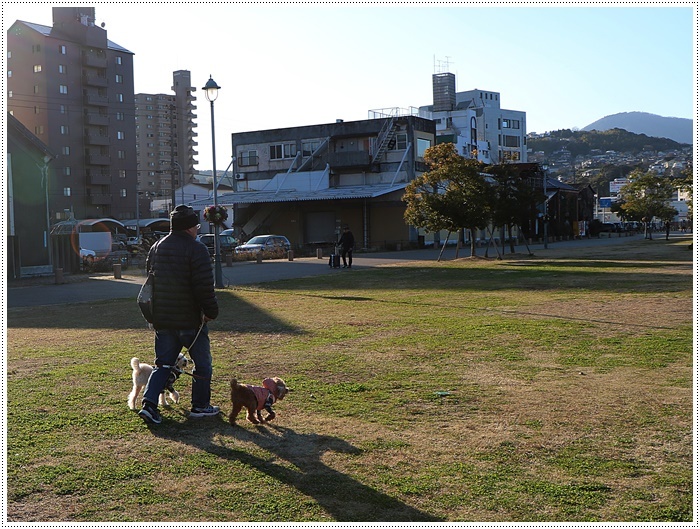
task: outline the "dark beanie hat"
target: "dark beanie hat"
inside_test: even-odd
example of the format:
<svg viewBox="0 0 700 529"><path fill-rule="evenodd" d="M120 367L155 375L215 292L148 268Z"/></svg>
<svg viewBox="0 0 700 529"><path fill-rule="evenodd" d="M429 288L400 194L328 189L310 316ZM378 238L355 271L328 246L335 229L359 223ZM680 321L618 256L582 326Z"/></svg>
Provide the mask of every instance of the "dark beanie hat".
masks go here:
<svg viewBox="0 0 700 529"><path fill-rule="evenodd" d="M171 231L180 231L185 230L197 225L199 222L198 216L191 207L184 205L178 205L170 214L170 219Z"/></svg>

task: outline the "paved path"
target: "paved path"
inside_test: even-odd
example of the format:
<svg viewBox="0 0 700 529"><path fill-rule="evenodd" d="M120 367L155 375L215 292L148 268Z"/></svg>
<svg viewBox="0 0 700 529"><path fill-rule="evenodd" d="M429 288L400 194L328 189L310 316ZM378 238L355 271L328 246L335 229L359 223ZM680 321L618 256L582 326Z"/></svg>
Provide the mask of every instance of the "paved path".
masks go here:
<svg viewBox="0 0 700 529"><path fill-rule="evenodd" d="M345 273L392 264L402 261L429 260L436 261L440 250L430 249L379 253L355 253L352 270L332 269L328 267L328 256L322 259L312 258L297 258L292 261L286 260L264 261L260 264L254 261L234 263L231 267L222 266L224 286L231 286L262 283L283 279L291 279L330 274ZM57 285L48 280L44 284L29 286L19 286L11 285L7 290L7 308L33 307L45 305L66 304L124 298L135 298L145 277L143 270L129 269L123 273L121 279L115 279L111 273L71 278L69 282ZM624 237L613 236L609 238L604 235L599 239L589 239L553 242L548 244L548 250L553 251L592 246L622 244L642 239L643 235ZM443 255L443 260L452 260L455 256L455 247L447 247ZM543 251L542 243L530 245L531 252ZM460 249L460 257L469 256L469 248ZM522 253L527 251L524 245L519 245L515 250ZM478 254L483 255L484 249L479 247ZM489 255L494 256L494 252L492 247Z"/></svg>

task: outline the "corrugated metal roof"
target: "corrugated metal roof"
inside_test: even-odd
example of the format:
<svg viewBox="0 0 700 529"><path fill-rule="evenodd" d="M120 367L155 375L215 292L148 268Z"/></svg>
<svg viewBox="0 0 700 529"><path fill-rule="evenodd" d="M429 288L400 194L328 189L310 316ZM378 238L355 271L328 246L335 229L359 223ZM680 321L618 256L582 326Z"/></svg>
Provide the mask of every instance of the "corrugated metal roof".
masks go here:
<svg viewBox="0 0 700 529"><path fill-rule="evenodd" d="M217 196L217 203L224 206L238 204L273 203L308 201L339 200L373 198L404 189L407 184L403 183L391 185L378 185L352 186L322 189L315 191L300 191L283 189L278 191L247 191L222 194ZM210 205L212 201L211 197L206 199L197 200L190 203L193 207Z"/></svg>

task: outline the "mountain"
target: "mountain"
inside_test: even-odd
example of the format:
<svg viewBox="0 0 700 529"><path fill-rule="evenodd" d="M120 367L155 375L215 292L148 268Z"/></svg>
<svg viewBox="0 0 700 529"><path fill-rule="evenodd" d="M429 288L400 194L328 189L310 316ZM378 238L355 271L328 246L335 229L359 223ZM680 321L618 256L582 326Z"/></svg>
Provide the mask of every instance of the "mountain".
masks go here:
<svg viewBox="0 0 700 529"><path fill-rule="evenodd" d="M643 112L625 112L607 116L581 129L585 131L605 131L616 128L639 134L644 134L650 137L667 138L683 144L693 144L693 120L685 118L665 117Z"/></svg>

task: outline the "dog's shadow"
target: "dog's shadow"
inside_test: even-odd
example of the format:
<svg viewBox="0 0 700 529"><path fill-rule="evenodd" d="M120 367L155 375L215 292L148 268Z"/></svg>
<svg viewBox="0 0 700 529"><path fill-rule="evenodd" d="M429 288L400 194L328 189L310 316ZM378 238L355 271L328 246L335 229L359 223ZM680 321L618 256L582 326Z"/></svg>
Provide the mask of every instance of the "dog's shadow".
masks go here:
<svg viewBox="0 0 700 529"><path fill-rule="evenodd" d="M314 499L337 522L441 522L445 519L425 513L328 466L322 459L324 454L330 451L345 454L361 454L361 450L344 440L337 437L314 434L301 434L289 428L268 424L251 430L240 426L233 427L221 417L216 419L207 419L207 426L200 420L189 420L172 428L152 428L154 435L187 443L224 459L240 462L252 467ZM234 446L233 440L244 443L249 442L276 456L264 459ZM275 463L275 459L290 463L285 465ZM296 520L282 520L290 523Z"/></svg>

